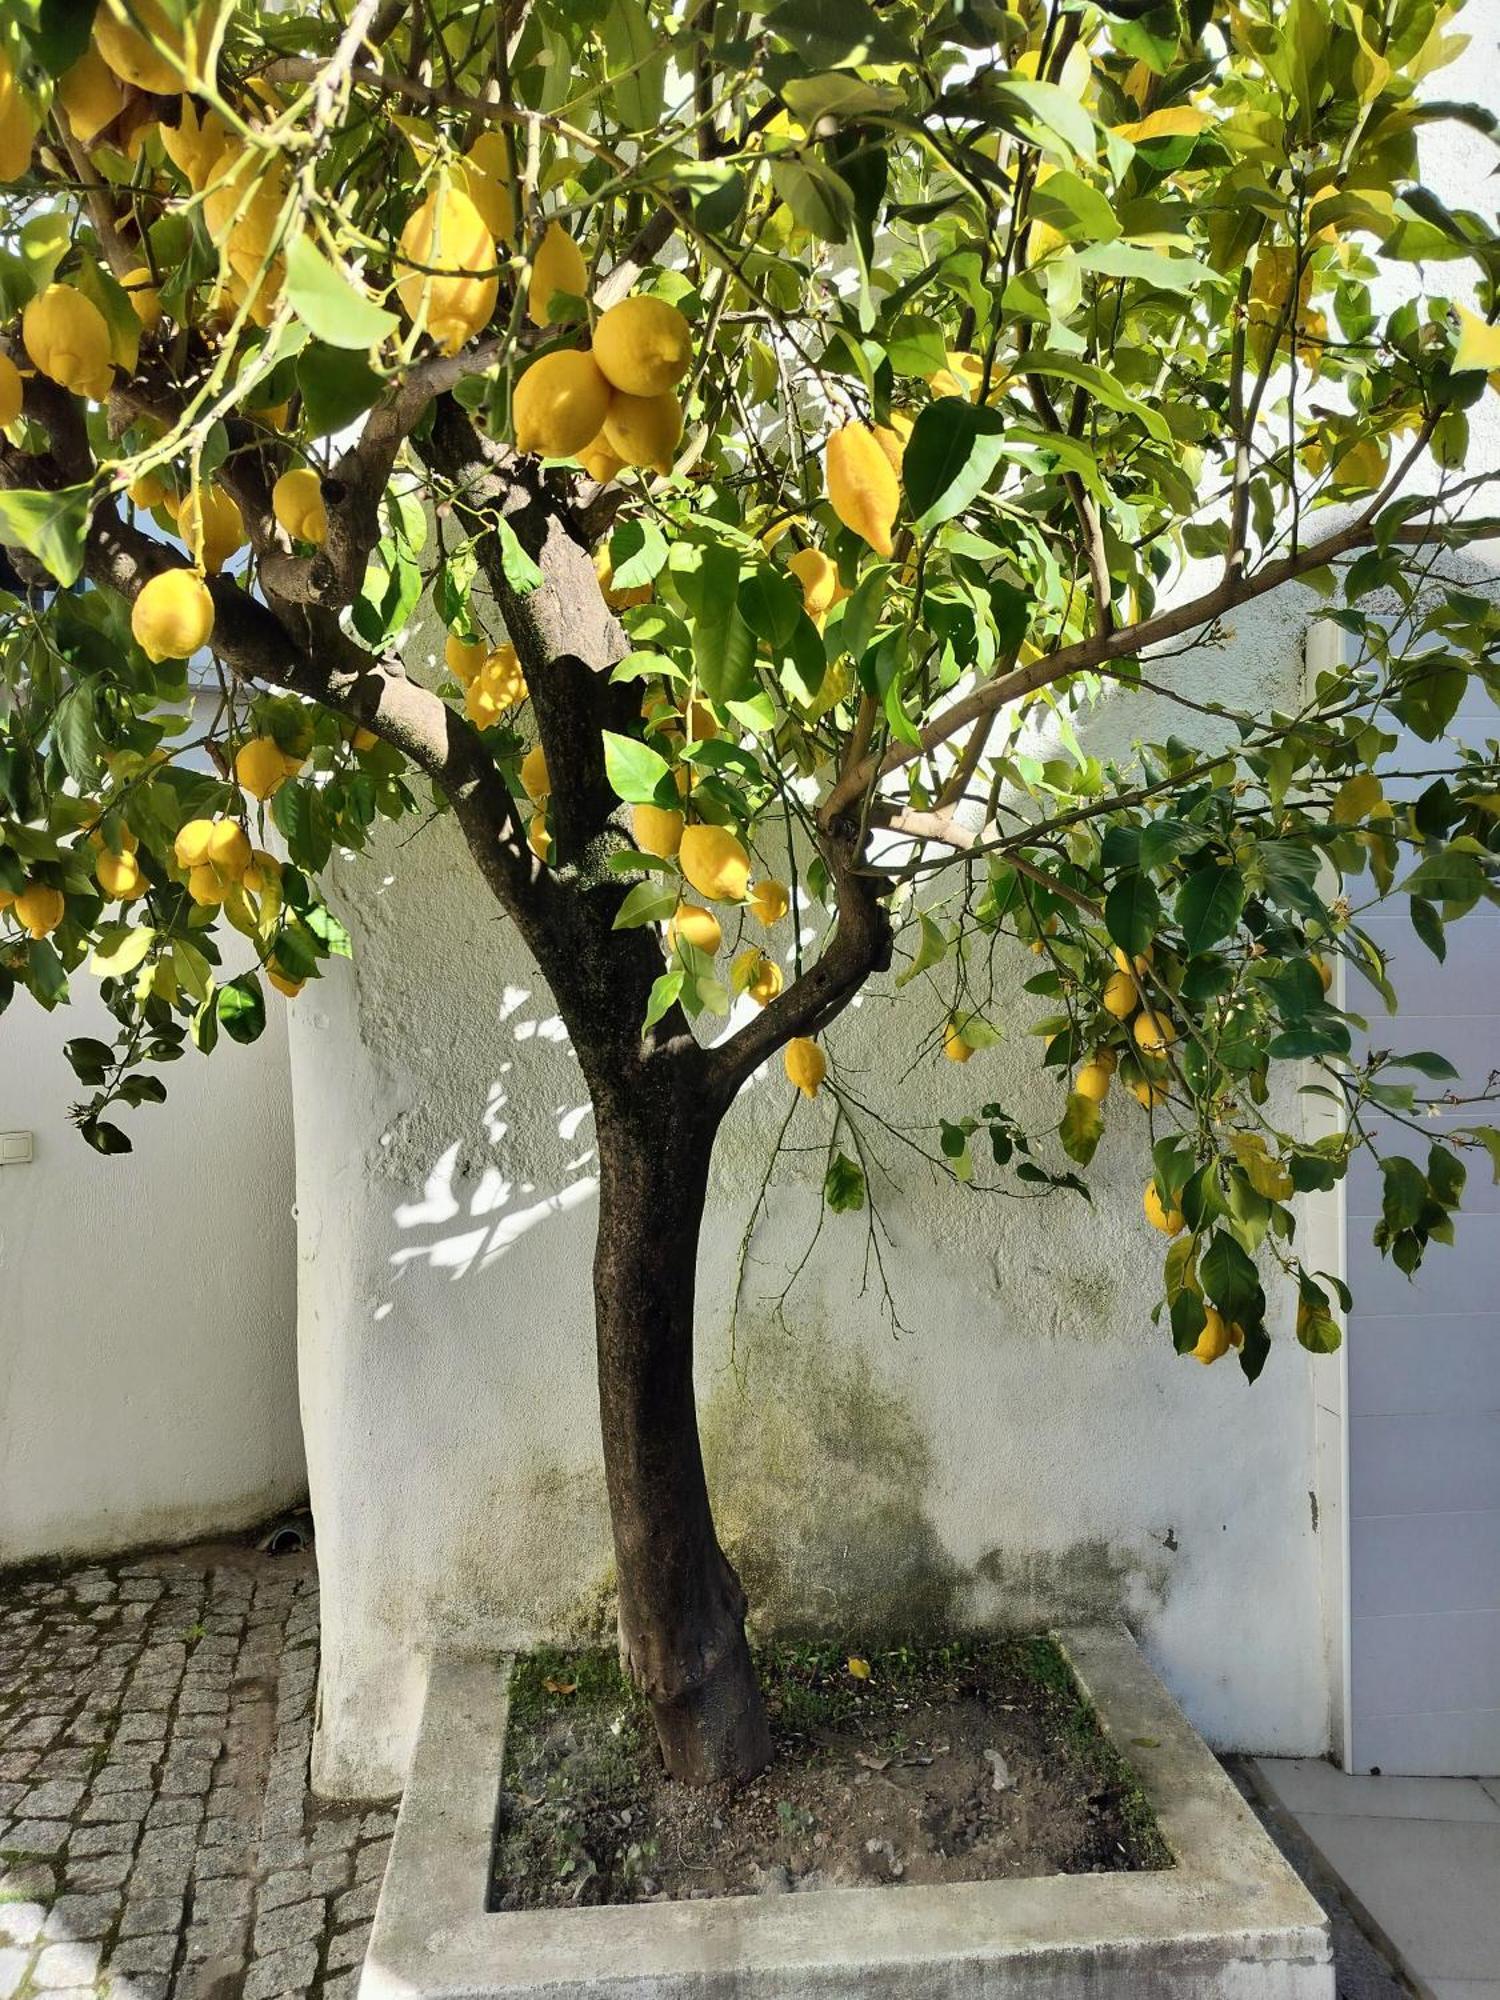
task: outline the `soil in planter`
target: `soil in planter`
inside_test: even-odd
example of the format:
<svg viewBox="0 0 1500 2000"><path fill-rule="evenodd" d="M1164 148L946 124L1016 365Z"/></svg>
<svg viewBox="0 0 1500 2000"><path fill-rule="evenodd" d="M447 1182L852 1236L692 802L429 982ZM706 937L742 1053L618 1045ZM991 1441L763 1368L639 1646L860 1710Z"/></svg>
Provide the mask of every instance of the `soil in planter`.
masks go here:
<svg viewBox="0 0 1500 2000"><path fill-rule="evenodd" d="M661 1768L648 1715L609 1653L534 1653L516 1663L496 1841L492 1904L498 1910L794 1892L830 1887L933 1883L1171 1866L1170 1856L1130 1769L1100 1732L1057 1647L1044 1638L890 1648L859 1660L827 1645L777 1645L758 1656L776 1745L772 1765L748 1786L692 1789L671 1782Z"/></svg>

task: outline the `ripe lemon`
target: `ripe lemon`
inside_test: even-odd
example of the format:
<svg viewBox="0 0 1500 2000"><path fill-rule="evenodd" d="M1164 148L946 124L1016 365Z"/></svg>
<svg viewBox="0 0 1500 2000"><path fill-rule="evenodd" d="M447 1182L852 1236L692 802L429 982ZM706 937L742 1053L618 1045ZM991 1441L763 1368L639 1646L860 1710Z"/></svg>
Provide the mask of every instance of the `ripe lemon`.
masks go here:
<svg viewBox="0 0 1500 2000"><path fill-rule="evenodd" d="M974 1052L973 1048L963 1037L956 1021L950 1019L945 1028L943 1047L943 1053L948 1060L958 1063L966 1063Z"/></svg>
<svg viewBox="0 0 1500 2000"><path fill-rule="evenodd" d="M1166 1081L1140 1077L1130 1081L1129 1088L1143 1108L1151 1108L1165 1101L1169 1094L1169 1086Z"/></svg>
<svg viewBox="0 0 1500 2000"><path fill-rule="evenodd" d="M132 481L126 491L132 504L146 511L154 511L160 507L175 514L176 501L173 491L163 474L157 471L150 471Z"/></svg>
<svg viewBox="0 0 1500 2000"><path fill-rule="evenodd" d="M788 1079L810 1100L815 1096L826 1075L827 1065L824 1053L817 1041L804 1037L796 1037L788 1042L784 1050L784 1065Z"/></svg>
<svg viewBox="0 0 1500 2000"><path fill-rule="evenodd" d="M557 350L533 362L516 384L511 408L517 449L547 457L571 457L586 448L605 425L610 403L610 387L590 355L574 350Z"/></svg>
<svg viewBox="0 0 1500 2000"><path fill-rule="evenodd" d="M764 1007L782 991L784 981L781 967L755 947L751 947L736 957L731 974L732 990L746 994L759 1006Z"/></svg>
<svg viewBox="0 0 1500 2000"><path fill-rule="evenodd" d="M691 330L682 312L664 300L646 294L623 299L603 313L594 330L592 348L594 359L614 389L634 397L653 398L675 388L691 367Z"/></svg>
<svg viewBox="0 0 1500 2000"><path fill-rule="evenodd" d="M831 435L825 451L825 481L828 498L838 519L884 557L893 554L892 530L900 502L900 484L885 451L867 426L854 421Z"/></svg>
<svg viewBox="0 0 1500 2000"><path fill-rule="evenodd" d="M101 401L108 393L113 375L109 329L100 310L85 295L69 285L53 283L29 300L22 315L22 340L29 358L41 373L73 393Z"/></svg>
<svg viewBox="0 0 1500 2000"><path fill-rule="evenodd" d="M465 709L477 728L487 729L500 721L507 711L526 699L527 688L514 648L508 641L488 654L482 667L465 688Z"/></svg>
<svg viewBox="0 0 1500 2000"><path fill-rule="evenodd" d="M682 813L646 804L638 804L632 810L631 822L633 842L638 852L671 859L678 854L684 831L684 819Z"/></svg>
<svg viewBox="0 0 1500 2000"><path fill-rule="evenodd" d="M91 47L67 69L57 83L56 98L63 108L72 135L86 146L121 113L125 102L118 80L97 50Z"/></svg>
<svg viewBox="0 0 1500 2000"><path fill-rule="evenodd" d="M293 540L306 542L321 547L327 539L327 517L319 475L312 468L302 467L287 471L277 479L272 491L272 508L276 520Z"/></svg>
<svg viewBox="0 0 1500 2000"><path fill-rule="evenodd" d="M152 577L139 593L132 608L131 629L138 644L153 662L189 657L210 640L214 623L214 601L202 577L186 568L172 568Z"/></svg>
<svg viewBox="0 0 1500 2000"><path fill-rule="evenodd" d="M501 131L490 129L479 134L462 161L464 188L496 242L509 242L515 234L514 206L510 185L511 166L508 140Z"/></svg>
<svg viewBox="0 0 1500 2000"><path fill-rule="evenodd" d="M241 788L259 800L269 799L297 768L297 760L288 759L272 737L260 736L245 742L237 753L234 767L236 779Z"/></svg>
<svg viewBox="0 0 1500 2000"><path fill-rule="evenodd" d="M541 811L533 816L528 829L528 843L536 857L544 863L549 860L552 844L552 839L547 827L545 811Z"/></svg>
<svg viewBox="0 0 1500 2000"><path fill-rule="evenodd" d="M373 730L360 726L354 730L349 740L351 748L357 753L367 752L376 748L381 739Z"/></svg>
<svg viewBox="0 0 1500 2000"><path fill-rule="evenodd" d="M814 619L822 618L835 601L839 587L838 567L823 551L813 548L797 550L788 560L788 567L797 578L803 590L804 610Z"/></svg>
<svg viewBox="0 0 1500 2000"><path fill-rule="evenodd" d="M1162 1055L1166 1049L1176 1038L1176 1032L1171 1022L1165 1015L1143 1010L1133 1025L1134 1038L1141 1050L1148 1055Z"/></svg>
<svg viewBox="0 0 1500 2000"><path fill-rule="evenodd" d="M1210 1365L1226 1354L1232 1346L1237 1348L1243 1344L1243 1335L1238 1327L1231 1328L1217 1309L1211 1305L1206 1307L1205 1325L1190 1353L1200 1363Z"/></svg>
<svg viewBox="0 0 1500 2000"><path fill-rule="evenodd" d="M264 850L253 849L251 862L241 878L241 887L259 896L279 887L281 880L281 866L274 856Z"/></svg>
<svg viewBox="0 0 1500 2000"><path fill-rule="evenodd" d="M466 688L482 670L490 651L485 639L468 637L449 630L444 643L444 661L450 673Z"/></svg>
<svg viewBox="0 0 1500 2000"><path fill-rule="evenodd" d="M588 288L587 266L581 250L562 226L554 220L549 225L536 252L528 288L528 315L534 325L542 329L554 323L549 305L555 292L582 299Z"/></svg>
<svg viewBox="0 0 1500 2000"><path fill-rule="evenodd" d="M1107 980L1102 997L1102 1003L1106 1011L1116 1018L1123 1020L1135 1011L1138 1003L1137 989L1129 972L1116 972Z"/></svg>
<svg viewBox="0 0 1500 2000"><path fill-rule="evenodd" d="M872 433L899 481L902 473L905 448L913 428L913 418L906 412L893 410L890 414L890 426L874 426Z"/></svg>
<svg viewBox="0 0 1500 2000"><path fill-rule="evenodd" d="M534 800L544 800L550 795L551 787L546 757L542 745L537 744L527 752L520 765L520 781L527 796Z"/></svg>
<svg viewBox="0 0 1500 2000"><path fill-rule="evenodd" d="M668 952L674 952L679 941L692 946L711 957L718 951L722 941L722 930L716 915L700 906L685 903L680 905L667 926L666 941Z"/></svg>
<svg viewBox="0 0 1500 2000"><path fill-rule="evenodd" d="M576 454L580 464L589 477L601 484L606 484L614 480L624 468L624 462L611 448L602 433Z"/></svg>
<svg viewBox="0 0 1500 2000"><path fill-rule="evenodd" d="M469 194L441 179L403 227L396 264L398 297L410 321L424 328L449 354L455 353L489 321L499 292L494 239Z"/></svg>
<svg viewBox="0 0 1500 2000"><path fill-rule="evenodd" d="M1312 966L1317 974L1323 991L1325 995L1330 991L1333 981L1333 969L1321 955L1313 954L1311 960Z"/></svg>
<svg viewBox="0 0 1500 2000"><path fill-rule="evenodd" d="M30 104L21 92L8 53L0 48L0 182L11 182L19 179L28 169L39 122Z"/></svg>
<svg viewBox="0 0 1500 2000"><path fill-rule="evenodd" d="M676 395L670 391L644 398L615 392L610 398L602 427L607 444L625 465L650 468L664 475L670 473L683 427L683 410Z"/></svg>
<svg viewBox="0 0 1500 2000"><path fill-rule="evenodd" d="M289 999L294 999L299 995L305 984L304 980L294 978L284 972L272 961L266 965L266 975L269 982L275 989Z"/></svg>
<svg viewBox="0 0 1500 2000"><path fill-rule="evenodd" d="M786 886L777 881L769 879L758 883L751 889L748 899L749 908L761 924L769 929L784 918L790 907L790 894Z"/></svg>
<svg viewBox="0 0 1500 2000"><path fill-rule="evenodd" d="M120 280L133 311L144 329L149 332L158 326L162 317L161 300L148 266L139 266L126 273Z"/></svg>
<svg viewBox="0 0 1500 2000"><path fill-rule="evenodd" d="M1111 1079L1111 1071L1096 1060L1083 1064L1074 1078L1074 1089L1078 1094L1095 1103L1102 1103L1107 1096Z"/></svg>
<svg viewBox="0 0 1500 2000"><path fill-rule="evenodd" d="M177 513L178 531L196 562L209 574L218 574L232 556L247 544L242 513L233 497L215 484L197 487L183 498Z"/></svg>
<svg viewBox="0 0 1500 2000"><path fill-rule="evenodd" d="M749 883L750 865L748 854L738 839L727 828L705 824L695 824L686 828L682 836L678 856L683 875L693 888L711 901L739 902L744 900Z"/></svg>
<svg viewBox="0 0 1500 2000"><path fill-rule="evenodd" d="M57 929L65 914L65 898L59 890L42 882L28 882L14 900L12 907L15 918L33 939L41 939Z"/></svg>
<svg viewBox="0 0 1500 2000"><path fill-rule="evenodd" d="M195 193L201 193L208 185L228 141L228 133L218 113L210 110L200 120L195 106L189 98L182 97L179 124L174 127L164 124L159 127L163 147L168 157L184 176Z"/></svg>
<svg viewBox="0 0 1500 2000"><path fill-rule="evenodd" d="M227 885L216 868L205 862L189 870L187 887L191 900L200 907L211 907L223 903L227 892Z"/></svg>
<svg viewBox="0 0 1500 2000"><path fill-rule="evenodd" d="M1164 1206L1154 1179L1146 1183L1143 1192L1143 1206L1146 1217L1153 1227L1170 1238L1176 1236L1185 1225L1185 1218L1181 1210L1175 1206L1169 1209Z"/></svg>
<svg viewBox="0 0 1500 2000"><path fill-rule="evenodd" d="M607 545L602 545L594 555L594 567L605 602L613 610L625 609L650 601L654 592L650 584L623 588L615 586L613 568Z"/></svg>
<svg viewBox="0 0 1500 2000"><path fill-rule="evenodd" d="M7 428L18 420L21 414L23 402L23 385L19 371L8 355L0 354L0 429Z"/></svg>
<svg viewBox="0 0 1500 2000"><path fill-rule="evenodd" d="M94 20L94 46L118 79L145 91L166 96L184 91L184 71L189 67L188 27L172 23L158 0L129 0L129 19L124 0L104 0Z"/></svg>
<svg viewBox="0 0 1500 2000"><path fill-rule="evenodd" d="M252 849L245 831L236 820L222 818L213 822L208 842L208 861L222 877L237 882L251 865Z"/></svg>
<svg viewBox="0 0 1500 2000"><path fill-rule="evenodd" d="M174 841L174 858L179 868L189 870L207 863L214 824L213 820L198 818L186 822L179 830Z"/></svg>
<svg viewBox="0 0 1500 2000"><path fill-rule="evenodd" d="M98 855L94 870L96 880L107 897L127 902L139 897L146 889L146 881L134 852L124 852L117 855L105 849Z"/></svg>

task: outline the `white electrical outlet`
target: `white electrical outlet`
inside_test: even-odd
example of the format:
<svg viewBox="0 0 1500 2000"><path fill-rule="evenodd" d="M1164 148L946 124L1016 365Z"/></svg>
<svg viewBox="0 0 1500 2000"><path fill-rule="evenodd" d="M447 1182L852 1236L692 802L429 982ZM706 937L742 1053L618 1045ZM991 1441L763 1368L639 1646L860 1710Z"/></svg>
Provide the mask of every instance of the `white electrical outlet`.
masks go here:
<svg viewBox="0 0 1500 2000"><path fill-rule="evenodd" d="M31 1164L34 1158L34 1139L31 1131L0 1132L0 1166Z"/></svg>

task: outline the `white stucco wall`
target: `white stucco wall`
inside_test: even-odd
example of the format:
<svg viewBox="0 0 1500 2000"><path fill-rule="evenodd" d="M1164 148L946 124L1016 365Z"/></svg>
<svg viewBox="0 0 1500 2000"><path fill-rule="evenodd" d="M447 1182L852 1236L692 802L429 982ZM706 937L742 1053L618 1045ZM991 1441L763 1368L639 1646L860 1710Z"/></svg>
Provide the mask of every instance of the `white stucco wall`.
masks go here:
<svg viewBox="0 0 1500 2000"><path fill-rule="evenodd" d="M860 1217L831 1217L778 1315L775 1303L816 1228L822 1154L784 1156L751 1249L730 1358L730 1311L740 1244L788 1097L779 1062L742 1097L722 1135L700 1269L700 1400L721 1527L764 1617L864 1637L902 1625L1035 1624L1060 1616L1123 1611L1200 1726L1219 1744L1303 1754L1326 1747L1328 1704L1316 1531L1311 1364L1287 1334L1254 1390L1229 1366L1207 1371L1179 1358L1148 1316L1159 1289L1161 1242L1140 1215L1147 1166L1139 1108L1121 1093L1094 1169L1094 1204L1060 1196L1042 1206L954 1189L882 1143L902 1185L881 1195L901 1336L886 1320ZM595 1214L591 1125L578 1072L550 1000L447 823L436 821L341 875L335 897L356 938L356 959L304 995L291 1020L300 1166L302 1399L325 1598L319 1783L334 1793L392 1789L404 1769L432 1647L488 1648L590 1629L606 1605L609 1547L596 1433L589 1270ZM1013 1032L964 1068L924 1057L903 1087L895 1083L943 1010L935 993L871 994L827 1037L858 1094L896 1119L929 1125L997 1098L1033 1125L1044 1122L1036 1049L1025 1027L1043 1009L1017 989L1036 961L1017 946L1002 955L995 1017ZM1247 612L1228 641L1175 669L1200 697L1266 707L1297 685L1307 597ZM1096 717L1092 743L1115 748L1183 721L1133 699ZM819 1145L832 1113L825 1102L797 1111L789 1143Z"/></svg>
<svg viewBox="0 0 1500 2000"><path fill-rule="evenodd" d="M207 1062L192 1051L162 1072L169 1101L124 1116L137 1150L110 1160L93 1153L67 1121L67 1108L83 1094L61 1051L65 1038L114 1033L86 971L74 977L75 1005L48 1016L22 993L0 1020L0 1129L35 1133L34 1164L0 1168L0 1565L193 1537L252 1524L306 1492L295 1377L296 1266L291 1115L284 1010L274 998L266 1036L249 1049L226 1043Z"/></svg>

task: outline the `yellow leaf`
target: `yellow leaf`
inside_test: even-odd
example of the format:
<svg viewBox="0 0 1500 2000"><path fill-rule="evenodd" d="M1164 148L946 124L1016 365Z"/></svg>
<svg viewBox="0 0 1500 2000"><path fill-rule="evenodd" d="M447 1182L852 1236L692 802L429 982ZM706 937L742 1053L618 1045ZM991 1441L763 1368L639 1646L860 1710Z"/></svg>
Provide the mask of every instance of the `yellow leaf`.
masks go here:
<svg viewBox="0 0 1500 2000"><path fill-rule="evenodd" d="M578 1684L576 1680L566 1681L561 1681L549 1676L544 1679L543 1686L546 1691L553 1694L567 1696L576 1692Z"/></svg>
<svg viewBox="0 0 1500 2000"><path fill-rule="evenodd" d="M850 1676L858 1680L867 1681L871 1678L871 1669L867 1660L858 1656L851 1656L847 1659L846 1668Z"/></svg>
<svg viewBox="0 0 1500 2000"><path fill-rule="evenodd" d="M1209 121L1206 114L1184 105L1159 109L1140 121L1113 127L1115 135L1137 144L1165 137L1194 137L1203 130Z"/></svg>
<svg viewBox="0 0 1500 2000"><path fill-rule="evenodd" d="M1455 310L1460 324L1460 336L1452 363L1452 372L1480 371L1489 372L1500 368L1500 326L1490 325L1462 305L1456 305Z"/></svg>
<svg viewBox="0 0 1500 2000"><path fill-rule="evenodd" d="M1346 781L1335 796L1330 809L1330 817L1336 825L1354 825L1372 815L1383 799L1383 791L1380 779L1372 773L1358 773Z"/></svg>

